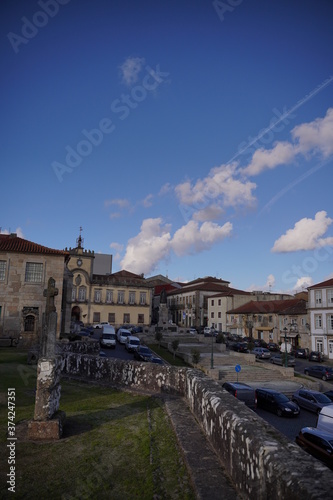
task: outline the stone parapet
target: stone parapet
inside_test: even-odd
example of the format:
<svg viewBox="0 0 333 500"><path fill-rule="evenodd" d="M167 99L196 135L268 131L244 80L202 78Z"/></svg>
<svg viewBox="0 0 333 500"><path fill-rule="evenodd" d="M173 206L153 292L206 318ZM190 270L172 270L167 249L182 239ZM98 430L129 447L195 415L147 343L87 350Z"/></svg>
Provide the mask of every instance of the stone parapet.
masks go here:
<svg viewBox="0 0 333 500"><path fill-rule="evenodd" d="M164 392L185 397L188 404L219 459L235 485L241 497L252 500L275 500L329 498L333 489L333 479L331 471L261 419L252 411L224 390L218 382L211 379L199 370L166 366L85 355L66 353L63 360L63 374L87 380L92 380L115 386L148 393L159 393Z"/></svg>

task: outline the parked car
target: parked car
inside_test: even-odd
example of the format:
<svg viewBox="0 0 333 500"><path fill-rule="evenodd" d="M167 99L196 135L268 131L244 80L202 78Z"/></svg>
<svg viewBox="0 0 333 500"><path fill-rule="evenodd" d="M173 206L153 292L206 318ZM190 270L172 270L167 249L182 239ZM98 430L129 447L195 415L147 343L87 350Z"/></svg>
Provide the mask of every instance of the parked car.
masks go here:
<svg viewBox="0 0 333 500"><path fill-rule="evenodd" d="M80 331L80 332L77 333L82 334L86 334L90 336L93 335L94 331L95 330L91 327L82 327Z"/></svg>
<svg viewBox="0 0 333 500"><path fill-rule="evenodd" d="M300 413L300 409L297 403L292 402L286 395L278 392L274 390L262 388L257 388L256 392L257 400L257 407L275 413L279 416L298 416Z"/></svg>
<svg viewBox="0 0 333 500"><path fill-rule="evenodd" d="M93 328L98 329L102 329L103 327L103 325L109 325L109 323L107 322L101 322L95 325L93 325Z"/></svg>
<svg viewBox="0 0 333 500"><path fill-rule="evenodd" d="M309 361L312 361L323 362L323 354L321 352L317 351L311 351L309 355Z"/></svg>
<svg viewBox="0 0 333 500"><path fill-rule="evenodd" d="M190 334L196 335L197 334L197 330L194 328L190 328L189 331Z"/></svg>
<svg viewBox="0 0 333 500"><path fill-rule="evenodd" d="M270 352L267 348L261 347L256 347L251 351L252 355L253 353L257 359L268 359L271 357L271 353Z"/></svg>
<svg viewBox="0 0 333 500"><path fill-rule="evenodd" d="M307 359L309 356L309 350L304 348L299 348L295 350L295 356L296 358L300 358Z"/></svg>
<svg viewBox="0 0 333 500"><path fill-rule="evenodd" d="M237 352L241 352L246 353L248 352L248 346L247 342L237 342L232 345L232 349Z"/></svg>
<svg viewBox="0 0 333 500"><path fill-rule="evenodd" d="M331 468L333 467L333 435L319 430L315 428L310 427L306 427L301 429L301 430L296 438L296 443L301 447L307 452L318 459L322 461Z"/></svg>
<svg viewBox="0 0 333 500"><path fill-rule="evenodd" d="M136 335L136 334L144 332L143 331L143 327L141 326L136 326L130 329L130 330L132 334L132 335Z"/></svg>
<svg viewBox="0 0 333 500"><path fill-rule="evenodd" d="M131 332L128 330L123 328L119 328L117 332L117 339L119 343L124 344L126 343L126 338L130 336L131 336Z"/></svg>
<svg viewBox="0 0 333 500"><path fill-rule="evenodd" d="M126 338L125 347L128 352L133 352L140 344L140 339L137 337L131 335Z"/></svg>
<svg viewBox="0 0 333 500"><path fill-rule="evenodd" d="M256 393L255 389L246 384L237 382L225 382L222 386L223 388L235 397L246 404L250 409L256 409L257 403Z"/></svg>
<svg viewBox="0 0 333 500"><path fill-rule="evenodd" d="M332 380L333 378L333 370L331 367L320 365L313 365L315 366L307 367L304 370L304 374L309 375L315 377L320 378L325 381L328 380Z"/></svg>
<svg viewBox="0 0 333 500"><path fill-rule="evenodd" d="M164 362L161 358L153 356L150 360L153 364L154 363L162 365L164 364Z"/></svg>
<svg viewBox="0 0 333 500"><path fill-rule="evenodd" d="M324 393L333 403L333 390L328 391L324 392Z"/></svg>
<svg viewBox="0 0 333 500"><path fill-rule="evenodd" d="M332 405L328 405L322 408L318 416L316 428L321 431L326 432L332 435L333 435L333 403Z"/></svg>
<svg viewBox="0 0 333 500"><path fill-rule="evenodd" d="M204 330L204 336L207 337L217 336L217 331L213 328L209 327L205 327Z"/></svg>
<svg viewBox="0 0 333 500"><path fill-rule="evenodd" d="M294 393L292 397L292 401L296 403L301 407L318 414L323 407L332 404L332 402L327 396L320 392L306 389L300 389Z"/></svg>
<svg viewBox="0 0 333 500"><path fill-rule="evenodd" d="M280 349L279 348L278 344L273 342L269 342L267 345L267 349L271 350L270 351L276 352Z"/></svg>
<svg viewBox="0 0 333 500"><path fill-rule="evenodd" d="M133 351L134 353L134 359L141 361L150 361L153 356L152 352L148 347L141 345L140 345Z"/></svg>
<svg viewBox="0 0 333 500"><path fill-rule="evenodd" d="M264 340L260 339L252 339L254 343L254 346L257 347L267 348L267 344Z"/></svg>
<svg viewBox="0 0 333 500"><path fill-rule="evenodd" d="M283 366L285 366L285 359L284 355L279 354L272 356L270 360L271 362L271 363ZM293 356L287 355L287 366L290 367L295 367L295 359Z"/></svg>

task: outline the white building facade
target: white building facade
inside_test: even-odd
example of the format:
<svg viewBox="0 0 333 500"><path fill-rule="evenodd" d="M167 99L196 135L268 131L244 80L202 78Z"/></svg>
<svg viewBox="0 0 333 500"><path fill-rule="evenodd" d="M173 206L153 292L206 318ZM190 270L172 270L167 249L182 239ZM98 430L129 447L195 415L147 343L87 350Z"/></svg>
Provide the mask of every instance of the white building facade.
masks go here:
<svg viewBox="0 0 333 500"><path fill-rule="evenodd" d="M312 350L321 352L330 359L333 359L333 278L308 288L309 296L308 308L310 315L311 341L311 346Z"/></svg>

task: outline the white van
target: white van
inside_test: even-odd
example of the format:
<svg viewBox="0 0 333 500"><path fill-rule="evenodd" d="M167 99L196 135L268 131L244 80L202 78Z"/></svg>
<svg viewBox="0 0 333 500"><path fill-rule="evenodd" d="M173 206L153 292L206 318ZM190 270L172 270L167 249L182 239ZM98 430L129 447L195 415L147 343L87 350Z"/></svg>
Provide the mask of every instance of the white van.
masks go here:
<svg viewBox="0 0 333 500"><path fill-rule="evenodd" d="M100 338L100 342L101 346L115 348L116 346L116 336L114 327L111 325L103 325L102 333Z"/></svg>
<svg viewBox="0 0 333 500"><path fill-rule="evenodd" d="M333 404L329 404L329 405L323 407L318 415L317 425L317 429L319 430L333 435Z"/></svg>

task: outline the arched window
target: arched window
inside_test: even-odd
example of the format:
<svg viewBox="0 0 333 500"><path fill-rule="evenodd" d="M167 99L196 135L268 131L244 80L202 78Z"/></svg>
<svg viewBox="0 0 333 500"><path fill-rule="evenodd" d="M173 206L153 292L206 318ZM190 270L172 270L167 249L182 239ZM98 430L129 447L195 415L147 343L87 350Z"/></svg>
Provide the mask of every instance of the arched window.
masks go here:
<svg viewBox="0 0 333 500"><path fill-rule="evenodd" d="M35 317L32 315L27 315L25 319L24 330L26 332L32 332L34 331L35 323Z"/></svg>

